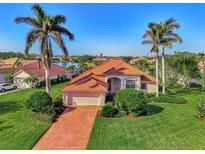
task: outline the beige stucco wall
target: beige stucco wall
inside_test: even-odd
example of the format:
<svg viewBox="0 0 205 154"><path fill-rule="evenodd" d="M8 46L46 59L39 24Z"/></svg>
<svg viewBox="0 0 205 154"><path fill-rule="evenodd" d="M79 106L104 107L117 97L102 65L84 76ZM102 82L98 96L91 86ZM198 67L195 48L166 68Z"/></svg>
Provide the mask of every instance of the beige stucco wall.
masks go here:
<svg viewBox="0 0 205 154"><path fill-rule="evenodd" d="M156 84L152 83L154 84L148 83L147 86L147 92L150 93L155 93L156 91Z"/></svg>
<svg viewBox="0 0 205 154"><path fill-rule="evenodd" d="M94 93L78 92L64 92L64 105L68 106L69 105L75 106L80 105L88 105L99 106L103 106L105 103L105 94L103 93Z"/></svg>
<svg viewBox="0 0 205 154"><path fill-rule="evenodd" d="M29 76L30 78L30 75L23 71L22 72L18 74L15 76L14 77L14 83L20 88L30 88L30 87L26 82L25 84L24 79L28 78Z"/></svg>

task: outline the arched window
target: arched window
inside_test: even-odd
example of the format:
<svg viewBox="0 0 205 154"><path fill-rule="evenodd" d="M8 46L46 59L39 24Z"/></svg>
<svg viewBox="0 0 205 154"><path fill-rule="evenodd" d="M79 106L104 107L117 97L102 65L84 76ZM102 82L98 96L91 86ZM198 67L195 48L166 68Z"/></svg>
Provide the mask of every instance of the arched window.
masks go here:
<svg viewBox="0 0 205 154"><path fill-rule="evenodd" d="M135 80L126 80L126 89L135 89L136 88L136 84Z"/></svg>

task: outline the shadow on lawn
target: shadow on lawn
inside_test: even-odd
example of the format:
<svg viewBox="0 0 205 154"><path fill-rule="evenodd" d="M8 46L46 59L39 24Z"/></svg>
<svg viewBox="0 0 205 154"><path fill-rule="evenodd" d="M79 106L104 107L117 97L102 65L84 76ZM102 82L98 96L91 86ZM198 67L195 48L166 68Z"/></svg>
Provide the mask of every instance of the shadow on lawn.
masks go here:
<svg viewBox="0 0 205 154"><path fill-rule="evenodd" d="M21 107L21 105L17 102L7 101L3 101L5 102L0 102L0 114L5 114L5 113L18 111Z"/></svg>
<svg viewBox="0 0 205 154"><path fill-rule="evenodd" d="M147 104L145 107L145 109L146 109L148 113L147 112L148 117L150 115L157 114L163 111L165 109L161 107L156 105Z"/></svg>

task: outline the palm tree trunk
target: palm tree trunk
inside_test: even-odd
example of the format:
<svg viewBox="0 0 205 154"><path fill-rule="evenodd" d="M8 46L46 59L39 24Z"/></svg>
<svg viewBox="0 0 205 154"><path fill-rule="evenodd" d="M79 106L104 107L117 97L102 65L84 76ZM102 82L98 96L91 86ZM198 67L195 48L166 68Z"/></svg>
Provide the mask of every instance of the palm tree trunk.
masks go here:
<svg viewBox="0 0 205 154"><path fill-rule="evenodd" d="M162 49L162 92L164 96L165 94L165 59L164 50L164 46Z"/></svg>
<svg viewBox="0 0 205 154"><path fill-rule="evenodd" d="M158 54L157 52L156 61L156 97L160 96L159 95L159 81L158 83L159 79L159 68L158 67L159 63Z"/></svg>
<svg viewBox="0 0 205 154"><path fill-rule="evenodd" d="M51 87L50 74L50 69L46 68L45 69L45 76L46 88L46 92L47 92L50 97L51 95Z"/></svg>

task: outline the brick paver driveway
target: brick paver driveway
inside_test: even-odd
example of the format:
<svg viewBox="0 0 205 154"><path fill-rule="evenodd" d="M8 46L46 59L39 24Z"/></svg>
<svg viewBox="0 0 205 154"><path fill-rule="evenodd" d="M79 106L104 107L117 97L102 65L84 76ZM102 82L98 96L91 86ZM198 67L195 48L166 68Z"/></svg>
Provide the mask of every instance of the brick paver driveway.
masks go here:
<svg viewBox="0 0 205 154"><path fill-rule="evenodd" d="M53 150L51 149L60 150L75 150L86 149L89 141L89 139L95 119L97 115L98 107L79 107L75 108L67 108L63 114L60 117L49 129L33 148L33 149L38 150Z"/></svg>

